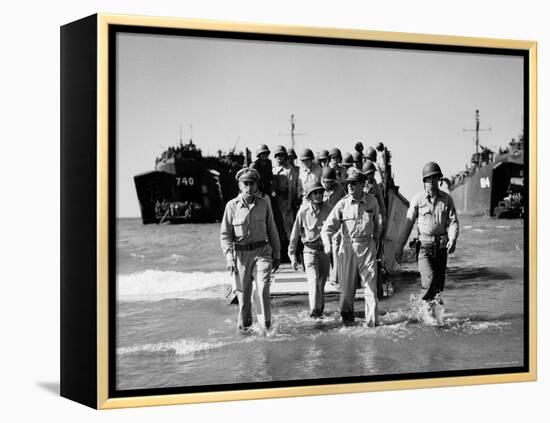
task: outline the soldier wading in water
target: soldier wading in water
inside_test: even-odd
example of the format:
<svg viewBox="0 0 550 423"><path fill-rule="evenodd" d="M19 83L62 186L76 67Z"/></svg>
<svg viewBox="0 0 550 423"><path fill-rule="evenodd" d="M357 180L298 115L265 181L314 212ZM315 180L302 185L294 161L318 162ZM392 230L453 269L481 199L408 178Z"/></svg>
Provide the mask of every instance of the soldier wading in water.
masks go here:
<svg viewBox="0 0 550 423"><path fill-rule="evenodd" d="M344 322L352 322L354 318L354 304L357 275L359 275L361 285L364 289L365 307L365 318L368 326L378 326L377 269L376 265L377 245L380 231L378 202L374 196L363 192L365 185L365 177L358 168L351 167L347 174L348 194L335 205L324 224L321 232L325 253L331 255L332 239L340 228L342 237L338 250L338 276L341 291L339 304L341 316Z"/></svg>
<svg viewBox="0 0 550 423"><path fill-rule="evenodd" d="M253 282L255 286L257 299L255 300L259 323L269 330L271 323L270 292L270 284L271 272L278 269L280 262L280 243L271 208L269 204L269 198L258 195L258 183L260 176L256 169L244 168L237 173L236 178L239 184L240 194L226 204L220 231L220 241L222 250L226 258L228 270L235 276L234 281L239 304L238 328L242 330L249 328L252 324L252 300ZM255 269L256 273L253 281L253 273Z"/></svg>
<svg viewBox="0 0 550 423"><path fill-rule="evenodd" d="M330 267L330 255L325 254L321 237L321 229L330 212L329 206L323 202L324 187L318 182L309 180L304 187L306 200L298 212L292 231L288 252L292 267L297 271L298 265L296 254L299 238L304 245L303 252L304 265L307 279L310 311L310 316L314 318L322 318L324 307L324 290Z"/></svg>
<svg viewBox="0 0 550 423"><path fill-rule="evenodd" d="M416 243L416 247L418 262L418 267L421 277L422 288L420 298L428 303L433 314L435 302L442 303L440 296L444 288L446 267L448 254L452 254L455 250L459 231L459 224L454 204L451 196L439 189L439 182L443 175L438 164L434 162L428 162L423 169L423 178L424 190L416 195L411 202L407 214L407 222L399 239L396 257L397 262L401 262L402 250L416 221L418 221L418 239Z"/></svg>

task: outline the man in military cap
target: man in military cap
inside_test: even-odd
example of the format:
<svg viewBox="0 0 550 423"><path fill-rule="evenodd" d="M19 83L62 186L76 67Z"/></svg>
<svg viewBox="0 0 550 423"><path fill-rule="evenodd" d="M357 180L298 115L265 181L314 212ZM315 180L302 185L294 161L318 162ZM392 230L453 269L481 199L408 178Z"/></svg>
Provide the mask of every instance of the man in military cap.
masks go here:
<svg viewBox="0 0 550 423"><path fill-rule="evenodd" d="M305 184L309 181L313 181L320 182L321 174L321 166L314 164L314 155L311 149L307 148L300 153L300 158L302 165L300 168L298 193L303 202L305 193L304 188Z"/></svg>
<svg viewBox="0 0 550 423"><path fill-rule="evenodd" d="M256 307L260 324L269 329L271 322L270 295L270 284L271 272L278 269L280 262L280 243L269 200L257 194L260 175L255 169L243 168L236 175L240 191L238 196L227 203L222 220L220 234L220 240L222 251L226 257L228 270L237 276L235 282L239 305L238 328L242 330L249 328L252 324L251 298L253 289L253 273L256 269L254 280L257 296Z"/></svg>
<svg viewBox="0 0 550 423"><path fill-rule="evenodd" d="M256 149L255 154L256 158L249 167L257 170L260 176L260 180L258 184L258 190L260 194L270 198L273 193L273 180L272 163L269 159L270 149L264 144L260 144Z"/></svg>
<svg viewBox="0 0 550 423"><path fill-rule="evenodd" d="M288 253L293 268L298 270L298 261L296 255L299 238L303 244L303 254L304 264L308 285L310 316L316 318L322 317L324 308L324 290L330 266L330 255L325 254L320 234L322 226L329 214L329 208L323 201L323 187L318 181L308 181L305 186L305 195L306 201L300 209L295 220L289 244Z"/></svg>
<svg viewBox="0 0 550 423"><path fill-rule="evenodd" d="M286 250L294 222L294 214L292 208L292 193L291 184L292 170L287 161L287 152L285 146L279 145L274 150L273 154L276 160L273 170L274 183L273 188L275 195L272 199L273 208L275 220L278 228L280 242L283 256L286 254Z"/></svg>
<svg viewBox="0 0 550 423"><path fill-rule="evenodd" d="M376 326L378 322L378 314L376 253L376 247L379 236L379 225L378 221L379 209L378 203L372 195L364 193L365 178L361 171L355 168L350 168L347 175L348 194L335 205L324 224L321 232L325 253L330 254L332 246L332 239L341 227L342 239L338 252L338 267L340 287L340 313L344 322L354 321L354 304L357 274L364 289L365 303L365 318L368 326Z"/></svg>
<svg viewBox="0 0 550 423"><path fill-rule="evenodd" d="M407 213L407 221L398 241L396 260L400 262L403 248L409 237L415 222L418 222L418 231L419 235L417 245L418 269L420 273L422 286L421 299L429 303L432 311L436 301L440 300L440 295L444 288L445 276L448 254L452 254L455 250L459 231L459 224L454 204L451 196L439 189L439 182L443 175L438 164L434 162L429 162L424 166L422 174L423 178L424 190L416 195L412 200Z"/></svg>

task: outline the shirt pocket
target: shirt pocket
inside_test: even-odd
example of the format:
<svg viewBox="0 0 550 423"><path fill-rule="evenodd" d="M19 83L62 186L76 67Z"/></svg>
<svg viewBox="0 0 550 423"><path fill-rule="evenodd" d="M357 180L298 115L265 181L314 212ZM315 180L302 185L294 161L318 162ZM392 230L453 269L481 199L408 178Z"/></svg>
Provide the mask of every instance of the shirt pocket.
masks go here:
<svg viewBox="0 0 550 423"><path fill-rule="evenodd" d="M352 213L342 213L342 225L349 234L353 236L356 230L357 223L357 219L355 215Z"/></svg>
<svg viewBox="0 0 550 423"><path fill-rule="evenodd" d="M240 238L244 237L248 230L246 220L246 216L240 216L238 215L234 217L232 224L234 233L236 238Z"/></svg>
<svg viewBox="0 0 550 423"><path fill-rule="evenodd" d="M255 238L265 238L267 235L267 229L266 220L264 216L257 216L252 219L252 233L254 234Z"/></svg>
<svg viewBox="0 0 550 423"><path fill-rule="evenodd" d="M432 209L430 205L421 205L419 208L419 222L424 223L432 223L433 221L433 214Z"/></svg>

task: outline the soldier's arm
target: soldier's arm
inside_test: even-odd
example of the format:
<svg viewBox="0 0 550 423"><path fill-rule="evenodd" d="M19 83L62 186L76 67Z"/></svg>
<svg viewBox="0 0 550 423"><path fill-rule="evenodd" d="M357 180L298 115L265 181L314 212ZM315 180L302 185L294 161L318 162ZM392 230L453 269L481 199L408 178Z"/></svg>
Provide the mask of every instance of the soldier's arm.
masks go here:
<svg viewBox="0 0 550 423"><path fill-rule="evenodd" d="M233 213L231 207L231 202L227 203L225 208L224 213L221 224L220 233L220 242L222 251L226 259L228 266L234 261L233 250L233 236L232 217Z"/></svg>
<svg viewBox="0 0 550 423"><path fill-rule="evenodd" d="M275 223L272 208L266 203L266 222L268 239L271 246L273 250L273 260L280 260L280 242L277 229ZM265 199L266 202L270 201L269 199Z"/></svg>
<svg viewBox="0 0 550 423"><path fill-rule="evenodd" d="M341 211L342 203L338 202L329 214L321 229L321 236L324 247L326 253L330 250L332 243L332 238L336 232L340 229L341 223Z"/></svg>
<svg viewBox="0 0 550 423"><path fill-rule="evenodd" d="M397 251L401 252L404 246L407 241L414 226L416 220L418 216L418 204L416 196L412 201L407 212L405 224L398 238L398 247Z"/></svg>
<svg viewBox="0 0 550 423"><path fill-rule="evenodd" d="M455 249L456 243L459 233L459 224L456 211L452 197L448 196L449 200L448 210L449 208L448 231L449 242L447 248L449 253L453 253Z"/></svg>
<svg viewBox="0 0 550 423"><path fill-rule="evenodd" d="M292 230L289 241L288 254L289 257L294 256L296 253L299 237L300 239L302 220L300 211L296 217Z"/></svg>

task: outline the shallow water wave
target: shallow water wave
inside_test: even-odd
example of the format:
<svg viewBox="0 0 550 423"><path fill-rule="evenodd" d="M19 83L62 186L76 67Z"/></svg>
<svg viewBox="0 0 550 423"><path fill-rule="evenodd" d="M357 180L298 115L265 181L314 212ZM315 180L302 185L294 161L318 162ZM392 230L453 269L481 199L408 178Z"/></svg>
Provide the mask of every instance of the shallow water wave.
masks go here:
<svg viewBox="0 0 550 423"><path fill-rule="evenodd" d="M309 318L307 295L272 298L272 328L267 332L258 324L255 312L253 326L245 333L238 333L236 325L238 307L228 304L225 295L230 279L219 245L219 225L142 225L139 220L119 221L117 244L117 299L116 316L117 388L129 389L298 380L306 379L479 369L523 365L524 325L523 220L501 222L489 218L460 216L461 233L455 254L450 255L442 305L433 312L421 304L411 304L410 297L421 293L420 277L415 263L405 263L399 272L390 276L395 288L393 297L379 300L379 327L369 328L364 320L364 299L358 295L355 304L355 323L343 326L338 310L338 296L326 296L324 319Z"/></svg>
<svg viewBox="0 0 550 423"><path fill-rule="evenodd" d="M157 353L167 355L185 355L197 352L220 348L227 344L221 341L211 342L193 339L181 339L176 341L163 343L152 344L136 345L129 347L122 347L117 349L117 355L124 355L146 353Z"/></svg>
<svg viewBox="0 0 550 423"><path fill-rule="evenodd" d="M171 271L148 270L128 275L119 275L117 279L117 297L121 302L136 301L157 301L165 299L183 298L187 299L218 298L222 297L226 288L230 283L230 277L228 272L197 272L187 273Z"/></svg>

